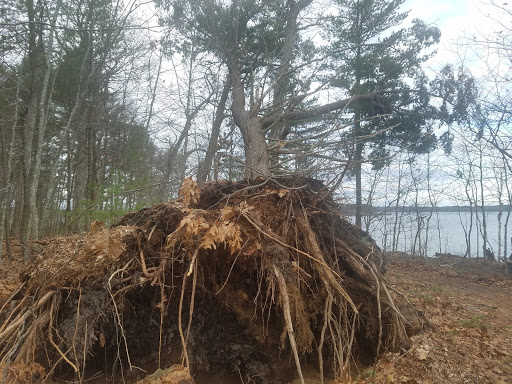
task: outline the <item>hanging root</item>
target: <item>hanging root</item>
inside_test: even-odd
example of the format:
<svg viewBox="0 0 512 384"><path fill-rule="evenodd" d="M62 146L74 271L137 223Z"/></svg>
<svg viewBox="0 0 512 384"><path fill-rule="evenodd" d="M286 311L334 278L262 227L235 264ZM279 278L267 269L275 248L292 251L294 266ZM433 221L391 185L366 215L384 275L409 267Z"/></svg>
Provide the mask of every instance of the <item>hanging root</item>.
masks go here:
<svg viewBox="0 0 512 384"><path fill-rule="evenodd" d="M123 340L130 371L132 371L134 367L132 364L130 356L128 343L126 338L126 334L123 325L120 312L112 291L112 280L116 275L121 273L127 270L131 265L133 260L131 260L122 267L124 268L119 269L112 273L108 281L108 291L111 298L114 311L116 319L116 327L118 327L121 333L121 336Z"/></svg>
<svg viewBox="0 0 512 384"><path fill-rule="evenodd" d="M325 335L329 320L330 314L331 314L333 298L330 294L328 294L325 303L324 316L324 320L320 336L320 340L318 346L318 352L319 366L320 378L321 384L325 383L324 382L324 373L323 350L323 346L325 339Z"/></svg>
<svg viewBox="0 0 512 384"><path fill-rule="evenodd" d="M358 312L357 308L351 298L336 279L330 268L326 269L316 265L315 266L325 285L332 288L340 294L350 305L356 315ZM306 213L304 213L304 220L297 218L297 223L304 233L308 247L311 251L316 259L320 260L322 264L326 264L326 263L319 245L316 240L315 235L310 226ZM341 281L341 276L337 276Z"/></svg>
<svg viewBox="0 0 512 384"><path fill-rule="evenodd" d="M183 277L180 300L179 304L178 317L178 328L180 336L182 347L182 362L190 371L190 360L187 347L187 343L190 331L191 323L193 314L194 306L194 302L195 292L197 280L197 258L200 248L196 247L192 257L190 265L187 273ZM189 310L189 322L188 322L186 334L183 332L182 317L183 306L184 298L186 287L186 283L187 277L191 275L194 272L193 285L190 305Z"/></svg>
<svg viewBox="0 0 512 384"><path fill-rule="evenodd" d="M48 329L48 339L50 343L55 349L64 361L68 364L73 368L74 372L79 373L78 367L74 363L70 361L66 355L71 351L71 347L64 353L55 342L53 338L53 318L56 305L58 301L58 296L54 297L50 311L50 321Z"/></svg>
<svg viewBox="0 0 512 384"><path fill-rule="evenodd" d="M285 280L283 275L281 271L274 265L273 266L275 275L277 279L285 322L288 336L290 344L295 360L297 372L299 376L300 382L302 384L304 384L304 378L302 372L299 355L295 338L291 316L290 309L288 293Z"/></svg>

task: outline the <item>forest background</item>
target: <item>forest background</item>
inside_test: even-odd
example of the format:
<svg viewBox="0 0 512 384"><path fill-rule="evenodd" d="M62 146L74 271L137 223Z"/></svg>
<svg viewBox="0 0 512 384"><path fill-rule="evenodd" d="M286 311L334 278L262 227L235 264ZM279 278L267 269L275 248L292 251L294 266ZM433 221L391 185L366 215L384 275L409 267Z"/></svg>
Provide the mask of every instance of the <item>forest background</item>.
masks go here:
<svg viewBox="0 0 512 384"><path fill-rule="evenodd" d="M460 220L465 244L463 254L483 257L484 249L490 248L498 260L510 253L508 228L512 206L512 145L510 75L512 36L510 7L505 3L486 3L493 12L482 14L482 24L489 26L485 34L471 34L454 41L444 63L436 54L441 36L438 26L409 18L405 0L232 0L159 0L154 2L91 0L4 0L0 8L0 258L10 254L10 236L20 238L28 259L30 241L58 234L86 230L94 219L110 224L129 211L175 198L184 179L191 176L201 184L209 180L250 178L297 174L324 180L332 188L347 214L366 231L383 225L388 250L404 250L431 257L428 245L440 230L438 207L451 206L471 219ZM491 230L486 215L492 210L497 216ZM497 232L497 241L490 242L488 231ZM409 229L407 245L400 241Z"/></svg>

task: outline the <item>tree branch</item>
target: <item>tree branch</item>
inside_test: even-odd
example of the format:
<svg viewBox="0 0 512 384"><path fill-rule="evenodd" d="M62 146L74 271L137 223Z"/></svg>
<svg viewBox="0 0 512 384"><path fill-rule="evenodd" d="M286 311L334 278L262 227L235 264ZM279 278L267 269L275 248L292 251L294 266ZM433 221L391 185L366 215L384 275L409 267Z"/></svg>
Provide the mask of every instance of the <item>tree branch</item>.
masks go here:
<svg viewBox="0 0 512 384"><path fill-rule="evenodd" d="M285 119L293 122L313 118L344 108L350 104L353 104L361 102L369 102L374 100L378 92L375 92L367 94L363 94L340 100L332 103L326 104L307 110L295 110L286 114ZM269 116L262 119L263 127L264 129L271 125L277 120L282 118L282 115Z"/></svg>

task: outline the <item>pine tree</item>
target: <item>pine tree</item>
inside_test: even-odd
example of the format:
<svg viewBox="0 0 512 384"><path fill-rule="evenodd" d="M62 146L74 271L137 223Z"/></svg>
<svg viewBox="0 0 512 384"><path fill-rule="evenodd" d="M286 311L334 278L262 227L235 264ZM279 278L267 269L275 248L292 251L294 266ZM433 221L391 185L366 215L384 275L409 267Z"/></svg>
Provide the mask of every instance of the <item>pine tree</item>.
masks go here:
<svg viewBox="0 0 512 384"><path fill-rule="evenodd" d="M356 141L352 158L354 163L352 170L356 180L356 224L361 226L362 196L361 163L369 158L375 169L386 165L391 147L405 148L414 153L427 152L435 147L436 139L428 125L429 119L434 117L435 108L431 107L426 77L421 68L422 64L431 56L426 51L440 40L440 32L438 28L427 25L419 20L414 20L409 28L400 27L407 17L407 12L399 12L405 0L336 0L339 15L333 18L328 34L331 43L329 50L337 52L333 57L332 68L334 72L330 83L352 96L368 94L376 94L375 98L365 102L352 103L341 118L354 121L352 134Z"/></svg>

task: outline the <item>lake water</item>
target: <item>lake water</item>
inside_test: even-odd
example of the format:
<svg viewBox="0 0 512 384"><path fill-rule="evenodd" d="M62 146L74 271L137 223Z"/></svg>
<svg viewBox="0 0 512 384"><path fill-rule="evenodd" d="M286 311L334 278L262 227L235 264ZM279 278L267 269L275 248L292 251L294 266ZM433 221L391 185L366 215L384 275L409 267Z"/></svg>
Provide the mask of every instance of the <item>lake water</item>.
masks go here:
<svg viewBox="0 0 512 384"><path fill-rule="evenodd" d="M466 237L464 229L469 232L470 212L434 212L429 221L427 219L428 213L424 212L419 214L420 220L415 213L401 212L395 229L395 214L383 215L371 222L369 232L381 248L388 251L393 250L393 233L397 233L397 240L395 240L395 250L424 255L431 257L437 252L457 254L463 256L466 252ZM498 241L499 235L498 212L490 212L486 214L488 246L498 258ZM474 214L470 245L471 257L482 257L483 236L480 232L482 225L482 213L478 212L478 221ZM511 252L512 220L512 214L508 224L508 236L507 252L509 256ZM501 235L502 239L501 254L504 250L504 232L507 213L504 211L501 222ZM418 221L421 225L422 230L418 231ZM427 220L429 225L427 230Z"/></svg>

